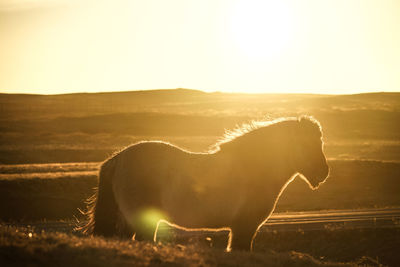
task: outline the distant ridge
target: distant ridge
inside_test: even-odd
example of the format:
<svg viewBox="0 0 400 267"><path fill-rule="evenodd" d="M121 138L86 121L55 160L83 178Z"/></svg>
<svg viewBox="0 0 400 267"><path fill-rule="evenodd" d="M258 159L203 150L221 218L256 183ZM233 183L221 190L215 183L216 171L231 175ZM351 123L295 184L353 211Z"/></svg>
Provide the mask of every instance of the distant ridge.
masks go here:
<svg viewBox="0 0 400 267"><path fill-rule="evenodd" d="M73 93L51 94L40 94L18 93L0 93L0 95L29 96L69 96L90 95L104 95L117 94L115 95L122 94L168 94L172 93L174 94L178 93L187 94L206 94L208 93L200 90L181 88L177 88L175 89L156 89L142 90L120 91L95 92L77 92Z"/></svg>
<svg viewBox="0 0 400 267"><path fill-rule="evenodd" d="M18 93L14 94L10 93L0 93L0 102L7 102L12 99L18 100L29 99L33 100L44 99L52 100L73 99L81 97L93 100L96 99L103 99L111 97L116 99L135 98L142 98L147 99L150 97L161 99L169 99L180 102L177 97L188 100L193 97L207 98L211 99L232 98L236 99L242 97L260 99L264 99L280 97L285 97L289 99L296 98L312 97L313 98L317 97L337 99L365 99L370 98L382 100L387 98L392 101L394 100L390 97L396 98L400 98L400 92L372 92L355 94L333 95L326 94L276 93L248 93L214 92L206 92L194 89L178 88L174 89L158 89L125 91L97 92L82 92L62 94L32 94Z"/></svg>
<svg viewBox="0 0 400 267"><path fill-rule="evenodd" d="M206 92L198 89L178 88L173 89L155 89L141 90L119 91L95 92L77 92L73 93L51 94L40 94L18 93L0 93L0 96L30 96L34 97L41 96L49 97L76 96L86 96L90 95L94 96L97 95L101 96L110 95L151 95L149 94L158 95L180 95L178 94L187 95L208 95L212 94L223 95L281 95L303 96L307 95L314 96L323 96L342 97L373 96L375 97L380 95L389 96L399 96L400 92L371 92L351 94L342 94L338 95L326 94L302 93L267 93L263 92L257 93L235 92L220 92L222 91Z"/></svg>

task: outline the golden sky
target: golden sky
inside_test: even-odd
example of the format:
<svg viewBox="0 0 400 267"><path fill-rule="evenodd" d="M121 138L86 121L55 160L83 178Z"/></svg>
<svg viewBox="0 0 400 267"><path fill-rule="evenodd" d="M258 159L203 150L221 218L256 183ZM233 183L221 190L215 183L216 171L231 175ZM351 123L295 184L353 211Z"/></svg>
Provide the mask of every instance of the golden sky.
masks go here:
<svg viewBox="0 0 400 267"><path fill-rule="evenodd" d="M55 94L60 93L135 90L141 89L188 88L210 91L243 92L330 93L337 94L376 91L400 91L400 0L305 0L301 1L235 0L12 0L0 0L0 92Z"/></svg>

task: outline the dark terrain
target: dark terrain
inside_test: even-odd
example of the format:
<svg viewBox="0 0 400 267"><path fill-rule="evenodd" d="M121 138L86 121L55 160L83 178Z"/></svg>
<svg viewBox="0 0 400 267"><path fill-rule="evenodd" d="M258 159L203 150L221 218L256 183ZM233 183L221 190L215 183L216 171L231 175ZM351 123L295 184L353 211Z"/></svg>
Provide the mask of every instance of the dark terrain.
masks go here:
<svg viewBox="0 0 400 267"><path fill-rule="evenodd" d="M311 191L301 179L297 179L286 189L278 204L276 212L400 207L400 93L374 93L354 95L271 95L208 93L193 90L180 89L110 93L55 95L20 95L0 94L0 222L0 265L60 266L81 265L108 266L186 266L190 265L217 266L313 266L400 265L400 259L397 252L400 241L398 221L389 228L376 227L361 229L342 228L328 224L325 230L305 230L300 227L289 231L267 231L257 236L256 253L239 252L223 253L226 236L214 236L207 241L202 237L175 238L158 245L100 238L91 238L70 230L61 232L22 226L37 223L84 220L78 210L85 208L84 200L91 195L97 183L97 171L100 163L115 151L140 140L161 140L168 141L193 151L206 151L229 129L252 120L267 120L285 116L312 115L320 121L324 130L325 150L331 169L331 176L319 190Z"/></svg>

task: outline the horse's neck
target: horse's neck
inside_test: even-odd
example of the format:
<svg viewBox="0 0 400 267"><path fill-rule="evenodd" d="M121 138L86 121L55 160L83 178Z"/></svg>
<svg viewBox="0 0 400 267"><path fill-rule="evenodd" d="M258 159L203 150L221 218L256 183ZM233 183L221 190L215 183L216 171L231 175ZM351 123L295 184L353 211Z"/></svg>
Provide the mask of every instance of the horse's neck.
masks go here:
<svg viewBox="0 0 400 267"><path fill-rule="evenodd" d="M248 190L252 191L254 190L258 192L267 192L267 194L261 194L261 196L270 197L270 196L277 197L290 181L296 171L290 159L283 155L278 155L274 153L271 153L267 155L262 155L258 157L254 157L254 153L252 154L242 154L238 157L232 160L233 168L237 169L234 174L241 176L240 178L244 180L244 184L247 184Z"/></svg>
<svg viewBox="0 0 400 267"><path fill-rule="evenodd" d="M284 158L273 155L267 158L250 158L243 154L238 156L230 151L224 151L222 150L217 153L205 156L203 155L197 156L199 163L197 167L200 173L207 177L211 178L212 180L217 179L223 181L227 184L233 183L232 186L245 186L250 188L254 187L269 191L275 195L279 194L282 189L296 172L295 168L291 165L290 161Z"/></svg>

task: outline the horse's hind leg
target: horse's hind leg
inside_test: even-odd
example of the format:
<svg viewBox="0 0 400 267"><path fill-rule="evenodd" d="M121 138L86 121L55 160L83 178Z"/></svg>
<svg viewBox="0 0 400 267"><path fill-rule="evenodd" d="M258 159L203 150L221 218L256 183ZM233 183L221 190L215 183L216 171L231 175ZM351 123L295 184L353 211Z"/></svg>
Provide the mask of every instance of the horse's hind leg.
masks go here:
<svg viewBox="0 0 400 267"><path fill-rule="evenodd" d="M117 225L118 233L119 237L123 238L127 238L131 239L134 234L134 232L131 225L125 220L121 214L120 214L119 218L118 216Z"/></svg>

